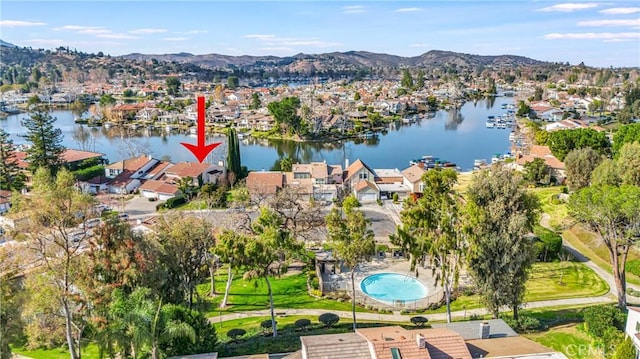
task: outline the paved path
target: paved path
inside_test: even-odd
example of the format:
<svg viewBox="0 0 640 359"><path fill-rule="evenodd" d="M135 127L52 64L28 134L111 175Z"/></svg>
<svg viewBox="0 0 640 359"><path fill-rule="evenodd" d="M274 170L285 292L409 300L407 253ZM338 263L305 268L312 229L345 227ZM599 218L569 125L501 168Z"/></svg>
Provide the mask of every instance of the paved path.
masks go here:
<svg viewBox="0 0 640 359"><path fill-rule="evenodd" d="M609 293L613 295L617 295L617 291L613 275L596 264L588 257L579 251L563 238L563 247L577 260L590 268L609 285ZM547 213L543 213L540 220L540 225L550 230L555 231L549 224L550 217ZM627 302L634 302L638 301L638 298L627 295ZM627 289L631 288L638 291L640 288L634 285L627 283Z"/></svg>
<svg viewBox="0 0 640 359"><path fill-rule="evenodd" d="M563 241L563 246L578 260L590 268L609 285L609 292L601 296L539 301L524 304L524 309L529 309L560 306L571 306L612 303L616 302L616 289L613 275L602 269L587 257L575 249L570 243ZM277 316L285 316L295 315L316 317L325 312L332 312L343 318L351 318L352 314L350 311L343 311L312 309L275 309ZM356 319L371 321L400 322L407 323L412 315L401 315L397 312L392 314L364 313L359 312ZM245 312L231 313L210 317L209 322L217 323L244 318L270 316L269 310L257 310ZM452 312L452 318L465 318L472 315L484 315L489 314L485 308L478 308ZM394 222L399 223L399 208L392 203L386 202L384 208L375 208L381 212L386 212ZM446 321L446 313L436 313L434 314L421 314L432 321ZM544 213L539 223L544 227L553 230L549 224L550 215ZM510 308L505 308L501 311L509 312ZM637 289L635 286L626 285L627 287ZM628 297L628 300L638 298Z"/></svg>
<svg viewBox="0 0 640 359"><path fill-rule="evenodd" d="M615 297L610 295L605 295L597 297L575 298L533 302L524 304L524 309L530 309L557 306L570 306L611 303L615 302ZM385 314L358 312L356 314L358 320L393 322L399 322L408 323L411 316L420 315L427 317L431 321L446 321L446 313L401 315L396 313L392 314ZM328 312L334 313L343 318L351 319L352 315L351 311L343 311L316 309L275 309L276 316L289 316L293 315L317 317L322 314ZM210 317L209 321L214 324L231 320L255 317L266 317L270 316L270 311L267 309L244 312L230 313ZM452 312L452 318L464 318L474 315L484 315L489 314L485 308L478 308L464 311L458 311ZM509 312L510 309L504 308L503 312Z"/></svg>

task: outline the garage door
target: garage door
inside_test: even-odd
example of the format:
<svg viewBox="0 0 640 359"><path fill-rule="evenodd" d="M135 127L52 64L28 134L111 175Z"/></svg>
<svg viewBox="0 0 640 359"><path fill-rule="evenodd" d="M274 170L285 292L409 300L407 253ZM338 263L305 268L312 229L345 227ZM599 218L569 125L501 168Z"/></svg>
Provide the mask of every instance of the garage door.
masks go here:
<svg viewBox="0 0 640 359"><path fill-rule="evenodd" d="M359 201L362 202L374 202L377 200L377 196L376 193L361 193L359 196Z"/></svg>

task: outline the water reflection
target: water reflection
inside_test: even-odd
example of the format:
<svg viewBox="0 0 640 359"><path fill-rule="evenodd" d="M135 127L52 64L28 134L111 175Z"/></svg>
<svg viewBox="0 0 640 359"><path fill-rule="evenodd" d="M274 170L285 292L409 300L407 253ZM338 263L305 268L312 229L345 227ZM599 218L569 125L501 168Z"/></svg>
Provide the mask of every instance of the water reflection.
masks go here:
<svg viewBox="0 0 640 359"><path fill-rule="evenodd" d="M464 120L464 116L463 116L461 111L457 108L454 108L447 111L447 120L445 123L445 130L450 131L456 131L458 127Z"/></svg>

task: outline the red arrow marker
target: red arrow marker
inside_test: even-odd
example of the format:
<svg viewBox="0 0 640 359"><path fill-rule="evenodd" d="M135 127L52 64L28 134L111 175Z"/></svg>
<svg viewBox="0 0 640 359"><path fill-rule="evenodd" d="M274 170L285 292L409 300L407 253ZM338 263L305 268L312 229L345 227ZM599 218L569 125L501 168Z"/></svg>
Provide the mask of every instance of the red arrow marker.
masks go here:
<svg viewBox="0 0 640 359"><path fill-rule="evenodd" d="M196 158L197 158L201 164L210 152L222 143L212 143L205 146L205 98L201 96L197 98L197 145L186 143L180 143L193 153Z"/></svg>

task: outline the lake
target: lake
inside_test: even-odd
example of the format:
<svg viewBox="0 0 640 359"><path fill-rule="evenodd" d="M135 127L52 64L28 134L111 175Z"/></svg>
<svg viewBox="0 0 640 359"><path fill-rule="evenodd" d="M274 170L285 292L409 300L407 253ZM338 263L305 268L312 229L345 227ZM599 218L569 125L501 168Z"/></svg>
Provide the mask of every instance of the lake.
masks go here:
<svg viewBox="0 0 640 359"><path fill-rule="evenodd" d="M485 122L488 116L499 116L507 111L501 108L502 103L513 103L514 97L499 97L475 102L468 102L458 110L438 111L432 118L424 118L413 124L404 124L400 121L390 125L388 131L370 140L354 140L335 142L319 142L301 143L290 141L273 141L251 138L240 140L241 163L251 170L270 170L282 156L288 156L301 163L326 160L330 164L344 164L347 158L351 163L359 158L373 168L397 168L401 170L409 166L409 161L425 155L430 155L456 163L463 171L472 169L474 159L490 159L495 154L509 151L509 129L486 129ZM179 143L183 142L196 143L196 137L186 134L173 133L167 134L157 130L138 130L134 137L127 138L120 135L121 129L90 128L93 140L86 149L102 153L112 162L128 157L131 152L143 150L157 158L168 156L173 162L184 161L194 161L195 157ZM51 111L64 135L63 144L68 148L80 149L80 144L72 137L75 126L73 113L65 110ZM19 135L26 132L19 122L29 114L18 114L0 120L0 127L7 131L16 145L26 142ZM224 136L210 136L206 142L223 142L209 157L208 161L216 163L226 157L226 141Z"/></svg>

